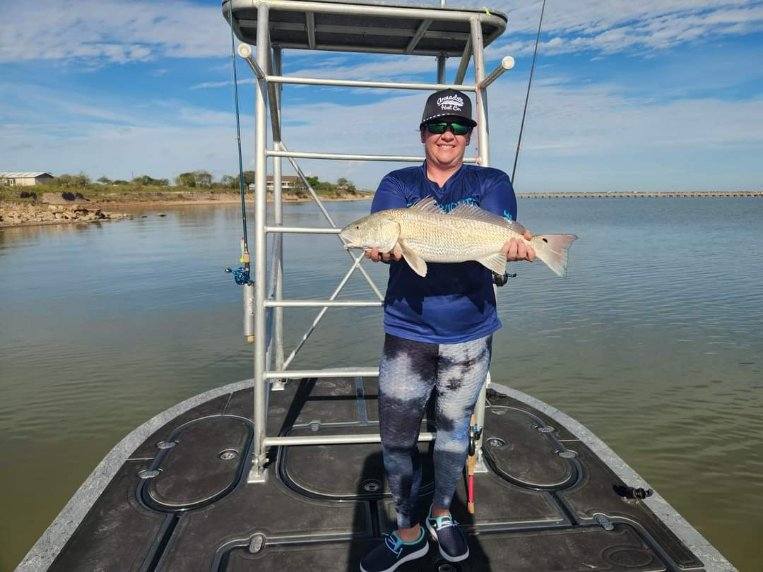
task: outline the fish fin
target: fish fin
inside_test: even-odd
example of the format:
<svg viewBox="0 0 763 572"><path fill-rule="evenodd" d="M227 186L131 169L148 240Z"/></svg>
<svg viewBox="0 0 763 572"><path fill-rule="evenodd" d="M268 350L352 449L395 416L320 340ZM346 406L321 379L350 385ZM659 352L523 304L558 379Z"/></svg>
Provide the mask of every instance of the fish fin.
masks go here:
<svg viewBox="0 0 763 572"><path fill-rule="evenodd" d="M506 265L507 261L505 256L501 253L497 253L490 256L477 260L478 262L497 274L500 275L504 274L506 270Z"/></svg>
<svg viewBox="0 0 763 572"><path fill-rule="evenodd" d="M400 224L394 221L394 226L395 230L394 232L394 236L390 238L389 242L380 246L379 248L380 252L390 252L394 250L397 246L401 230Z"/></svg>
<svg viewBox="0 0 763 572"><path fill-rule="evenodd" d="M473 204L462 203L449 212L449 216L455 216L461 218L489 223L507 228L521 235L525 233L526 230L524 226L517 222L503 217L483 209Z"/></svg>
<svg viewBox="0 0 763 572"><path fill-rule="evenodd" d="M426 277L427 273L427 263L402 240L398 242L404 258L413 271L422 277Z"/></svg>
<svg viewBox="0 0 763 572"><path fill-rule="evenodd" d="M409 208L425 213L434 213L443 214L442 210L436 201L435 197L429 196L418 201L409 207Z"/></svg>
<svg viewBox="0 0 763 572"><path fill-rule="evenodd" d="M535 251L537 257L547 265L553 272L562 277L566 276L567 265L568 261L568 250L572 242L578 238L576 235L562 234L555 235L536 235L530 242Z"/></svg>

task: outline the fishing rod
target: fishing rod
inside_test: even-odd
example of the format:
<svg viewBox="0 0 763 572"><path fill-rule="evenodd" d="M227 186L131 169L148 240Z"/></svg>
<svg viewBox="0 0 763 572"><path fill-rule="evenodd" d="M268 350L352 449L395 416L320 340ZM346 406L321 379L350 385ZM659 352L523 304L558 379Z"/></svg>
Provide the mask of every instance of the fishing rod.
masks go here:
<svg viewBox="0 0 763 572"><path fill-rule="evenodd" d="M546 0L543 0L536 38L532 62L526 94L518 140L512 172L511 179L513 185L515 182L515 175L520 151L523 132L531 87L534 75L541 31L546 2Z"/></svg>
<svg viewBox="0 0 763 572"><path fill-rule="evenodd" d="M238 177L241 203L242 225L242 233L240 262L243 266L233 270L226 268L226 272L232 272L236 283L240 285L250 284L250 257L248 241L246 206L245 196L246 186L243 169L240 121L240 110L238 88L237 72L232 2L229 2L229 9L231 48L231 56L234 92L234 101L236 124L236 137L238 157Z"/></svg>

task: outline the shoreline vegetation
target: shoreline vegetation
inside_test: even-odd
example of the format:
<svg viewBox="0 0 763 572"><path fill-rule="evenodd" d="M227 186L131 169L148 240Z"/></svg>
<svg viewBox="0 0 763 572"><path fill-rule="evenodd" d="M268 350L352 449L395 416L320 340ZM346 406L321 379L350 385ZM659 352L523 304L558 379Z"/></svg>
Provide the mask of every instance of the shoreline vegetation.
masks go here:
<svg viewBox="0 0 763 572"><path fill-rule="evenodd" d="M239 178L225 175L219 182L212 181L212 175L204 170L178 174L173 185L166 179L156 179L143 175L130 181L114 180L102 177L93 183L86 175L62 175L49 182L32 186L0 185L0 228L22 226L115 220L133 217L130 213L114 211L146 207L163 207L189 205L240 204ZM323 201L367 200L374 196L372 192L357 189L351 181L340 177L335 184L314 177L308 177L309 184ZM283 201L289 203L303 202L313 200L300 178L287 176L283 178L282 193ZM244 180L247 187L254 184L254 171L245 171ZM272 178L268 177L268 201L273 201ZM251 201L251 192L247 191L247 202Z"/></svg>
<svg viewBox="0 0 763 572"><path fill-rule="evenodd" d="M179 174L172 186L167 179L154 179L144 175L129 181L111 180L103 176L95 183L85 175L62 175L47 183L31 186L0 185L0 228L51 224L96 222L129 218L135 215L124 212L145 207L164 207L188 205L215 205L240 203L239 177L223 176L219 182L214 182L211 175L204 170ZM740 191L652 192L638 191L517 193L517 197L521 199L670 198L718 198L763 197L763 190L738 190ZM322 200L333 201L370 200L374 192L357 189L351 181L341 178L335 183L321 181L316 177L308 177L308 182ZM282 198L285 203L307 202L313 199L299 177L287 176L283 178ZM254 181L254 171L245 171L244 182L250 189ZM272 178L268 177L268 201L272 201ZM247 202L251 205L252 193L247 190Z"/></svg>

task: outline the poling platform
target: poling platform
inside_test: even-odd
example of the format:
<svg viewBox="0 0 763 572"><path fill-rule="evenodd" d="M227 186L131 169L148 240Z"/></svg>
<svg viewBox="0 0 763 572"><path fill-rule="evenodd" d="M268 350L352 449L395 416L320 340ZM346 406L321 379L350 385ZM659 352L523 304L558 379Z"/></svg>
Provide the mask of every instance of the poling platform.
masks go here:
<svg viewBox="0 0 763 572"><path fill-rule="evenodd" d="M136 429L106 457L19 566L19 570L322 570L355 571L362 556L394 523L394 509L386 487L379 444L311 445L269 448L268 481L249 485L246 478L251 462L252 428L252 391L250 382L240 382L188 400ZM568 417L529 396L497 386L502 392L489 390L483 450L489 470L476 475L476 515L466 512L464 482L460 486L452 511L469 532L471 557L455 565L442 560L433 544L427 557L399 570L467 571L638 570L733 570L732 566L656 494L644 500L628 498L628 487L645 487L645 483L588 431ZM375 379L307 379L271 394L268 432L281 435L323 435L379 432ZM432 487L431 443L420 443L424 472L421 518L425 516ZM421 430L436 429L426 417Z"/></svg>

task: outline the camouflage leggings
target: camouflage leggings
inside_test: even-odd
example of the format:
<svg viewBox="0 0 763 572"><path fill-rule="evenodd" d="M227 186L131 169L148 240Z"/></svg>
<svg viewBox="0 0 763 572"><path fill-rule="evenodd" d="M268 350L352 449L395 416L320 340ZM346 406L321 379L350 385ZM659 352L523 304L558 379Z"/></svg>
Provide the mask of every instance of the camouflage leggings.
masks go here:
<svg viewBox="0 0 763 572"><path fill-rule="evenodd" d="M472 412L488 371L490 362L492 336L455 344L435 344L408 340L386 334L380 367L379 384L379 412L384 464L390 489L394 498L399 528L409 528L414 524L421 477L421 467L416 445L424 412L431 393L435 390L437 436L434 447L435 489L433 504L444 508L449 507L468 452L468 429Z"/></svg>

